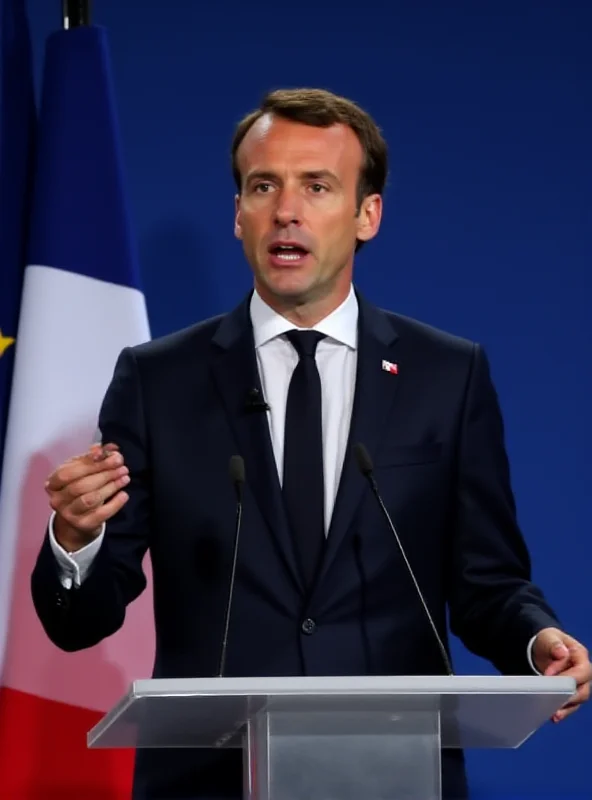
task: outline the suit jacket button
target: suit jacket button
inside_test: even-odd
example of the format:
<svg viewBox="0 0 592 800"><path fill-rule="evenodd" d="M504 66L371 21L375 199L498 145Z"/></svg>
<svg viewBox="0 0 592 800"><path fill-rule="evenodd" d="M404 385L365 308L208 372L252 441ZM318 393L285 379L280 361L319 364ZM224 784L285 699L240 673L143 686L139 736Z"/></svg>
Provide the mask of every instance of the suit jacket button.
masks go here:
<svg viewBox="0 0 592 800"><path fill-rule="evenodd" d="M313 619L307 618L302 622L301 629L304 634L309 635L313 634L315 631L317 626Z"/></svg>

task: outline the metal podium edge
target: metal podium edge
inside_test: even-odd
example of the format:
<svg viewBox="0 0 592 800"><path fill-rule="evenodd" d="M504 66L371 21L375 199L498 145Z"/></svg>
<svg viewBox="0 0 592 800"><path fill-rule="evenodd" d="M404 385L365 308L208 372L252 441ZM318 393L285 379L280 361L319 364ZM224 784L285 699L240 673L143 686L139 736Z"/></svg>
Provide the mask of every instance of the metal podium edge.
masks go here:
<svg viewBox="0 0 592 800"><path fill-rule="evenodd" d="M549 676L334 676L183 678L139 679L132 682L127 692L99 721L87 734L87 747L91 747L112 724L138 699L146 697L213 695L256 696L297 696L304 693L308 695L351 695L364 696L396 694L418 694L439 695L462 694L521 694L540 693L569 698L576 690L576 681L572 678Z"/></svg>

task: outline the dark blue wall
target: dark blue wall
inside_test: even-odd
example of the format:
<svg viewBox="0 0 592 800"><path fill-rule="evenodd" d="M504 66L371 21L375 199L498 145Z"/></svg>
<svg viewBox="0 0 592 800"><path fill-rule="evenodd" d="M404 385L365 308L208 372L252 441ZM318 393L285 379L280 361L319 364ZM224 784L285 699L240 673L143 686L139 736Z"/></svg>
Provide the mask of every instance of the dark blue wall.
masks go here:
<svg viewBox="0 0 592 800"><path fill-rule="evenodd" d="M520 519L531 548L535 572L571 633L592 645L590 499L592 436L590 269L592 252L592 3L572 0L466 0L452 3L441 0L371 0L348 4L340 0L302 0L295 4L232 0L208 4L195 0L94 0L94 21L109 28L129 180L153 335L161 334L232 306L250 286L250 273L232 233L233 195L227 150L235 121L271 86L318 85L352 96L377 117L391 145L392 172L382 233L359 257L356 280L371 300L481 342L487 347L503 406ZM592 719L589 707L557 727L549 725L517 752L471 753L469 765L476 798L582 799L592 797L590 769ZM59 22L59 0L29 0L37 62L41 62L44 36ZM459 672L491 672L490 667L456 647Z"/></svg>

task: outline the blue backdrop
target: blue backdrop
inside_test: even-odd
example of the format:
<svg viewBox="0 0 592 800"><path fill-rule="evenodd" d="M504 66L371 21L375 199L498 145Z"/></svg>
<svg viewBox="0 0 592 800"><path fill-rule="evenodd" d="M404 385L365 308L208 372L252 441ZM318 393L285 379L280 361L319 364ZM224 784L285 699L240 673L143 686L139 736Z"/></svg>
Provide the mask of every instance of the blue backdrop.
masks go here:
<svg viewBox="0 0 592 800"><path fill-rule="evenodd" d="M589 372L592 337L590 282L592 215L592 82L592 4L567 0L456 0L367 1L349 5L337 0L301 0L296 4L234 0L209 4L190 0L94 0L94 21L109 28L128 175L153 335L157 336L233 306L250 286L250 273L232 233L234 192L227 153L234 123L269 87L319 85L353 97L375 115L390 142L392 165L383 230L358 258L357 283L371 300L485 344L503 406L520 519L532 552L535 578L543 585L569 631L592 646L592 604L589 586L592 551L589 517L592 389ZM470 753L469 768L475 798L582 799L592 797L590 768L591 711L588 707L558 726L549 725L517 752ZM60 1L28 0L38 71L45 35L60 23ZM492 672L490 667L454 645L458 672Z"/></svg>

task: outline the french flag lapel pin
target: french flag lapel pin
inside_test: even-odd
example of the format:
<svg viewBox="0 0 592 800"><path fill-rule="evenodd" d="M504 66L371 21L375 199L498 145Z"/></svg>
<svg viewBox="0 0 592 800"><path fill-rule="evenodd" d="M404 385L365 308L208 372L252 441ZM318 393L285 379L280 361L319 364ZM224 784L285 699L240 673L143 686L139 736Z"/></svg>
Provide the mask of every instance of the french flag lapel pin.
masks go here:
<svg viewBox="0 0 592 800"><path fill-rule="evenodd" d="M398 364L386 360L382 360L382 369L385 371L398 376L399 369Z"/></svg>

